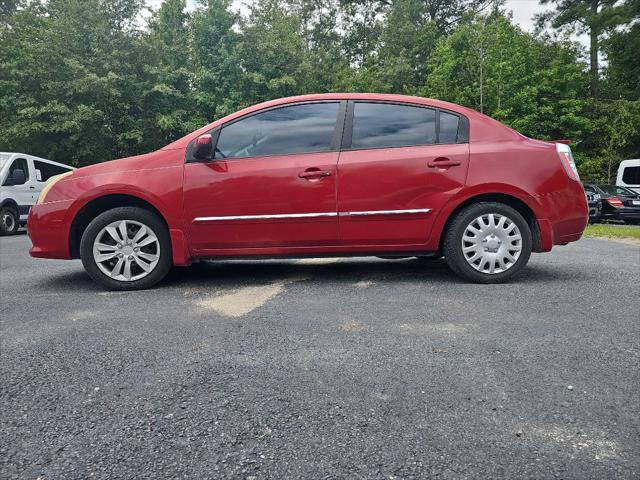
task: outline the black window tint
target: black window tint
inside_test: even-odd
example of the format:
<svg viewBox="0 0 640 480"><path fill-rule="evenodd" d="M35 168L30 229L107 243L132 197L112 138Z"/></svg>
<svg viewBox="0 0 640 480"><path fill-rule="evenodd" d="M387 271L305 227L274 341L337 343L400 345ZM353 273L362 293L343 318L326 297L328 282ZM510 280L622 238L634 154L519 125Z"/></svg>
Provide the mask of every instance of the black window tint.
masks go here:
<svg viewBox="0 0 640 480"><path fill-rule="evenodd" d="M435 110L426 108L392 104L355 102L353 120L352 148L368 148L405 146L431 144L435 143L436 135Z"/></svg>
<svg viewBox="0 0 640 480"><path fill-rule="evenodd" d="M10 167L5 181L13 177L14 171L19 169L23 171L25 175L25 182L29 180L29 170L27 160L23 158L19 158L14 160ZM16 183L12 185L17 185Z"/></svg>
<svg viewBox="0 0 640 480"><path fill-rule="evenodd" d="M640 185L640 167L631 166L633 167L626 167L623 172L623 176L622 179L625 184L632 185Z"/></svg>
<svg viewBox="0 0 640 480"><path fill-rule="evenodd" d="M442 111L440 113L440 126L439 137L438 139L439 143L450 144L457 142L458 131L459 121L459 116Z"/></svg>
<svg viewBox="0 0 640 480"><path fill-rule="evenodd" d="M40 172L39 178L37 175L37 180L41 182L45 182L53 176L68 172L71 169L63 167L35 160L34 161L34 169Z"/></svg>
<svg viewBox="0 0 640 480"><path fill-rule="evenodd" d="M336 121L339 102L296 105L279 108L256 114L222 128L216 147L216 158L235 158L296 153L330 151Z"/></svg>

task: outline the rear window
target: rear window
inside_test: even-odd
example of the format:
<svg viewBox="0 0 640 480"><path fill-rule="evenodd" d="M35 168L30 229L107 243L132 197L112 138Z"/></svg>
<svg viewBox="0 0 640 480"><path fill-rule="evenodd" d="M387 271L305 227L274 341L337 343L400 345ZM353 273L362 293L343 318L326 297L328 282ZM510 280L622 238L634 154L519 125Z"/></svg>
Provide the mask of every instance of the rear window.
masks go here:
<svg viewBox="0 0 640 480"><path fill-rule="evenodd" d="M609 185L599 185L599 188L606 193L612 195L621 195L625 196L630 195L635 196L635 192L625 187Z"/></svg>
<svg viewBox="0 0 640 480"><path fill-rule="evenodd" d="M623 169L623 175L622 179L625 184L632 185L640 185L640 166L630 166Z"/></svg>
<svg viewBox="0 0 640 480"><path fill-rule="evenodd" d="M35 160L34 161L34 165L36 172L37 180L40 182L46 182L50 178L57 175L70 171L72 169Z"/></svg>

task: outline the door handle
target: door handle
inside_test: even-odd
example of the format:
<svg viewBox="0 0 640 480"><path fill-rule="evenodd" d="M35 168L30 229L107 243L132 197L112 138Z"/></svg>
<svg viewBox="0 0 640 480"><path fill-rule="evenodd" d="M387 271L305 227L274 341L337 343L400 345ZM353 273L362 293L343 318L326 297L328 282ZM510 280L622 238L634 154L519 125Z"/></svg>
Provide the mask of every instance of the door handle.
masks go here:
<svg viewBox="0 0 640 480"><path fill-rule="evenodd" d="M310 169L299 173L298 175L300 179L301 178L310 180L314 179L318 179L330 176L332 172L328 171L324 171L317 169Z"/></svg>
<svg viewBox="0 0 640 480"><path fill-rule="evenodd" d="M31 189L35 189L35 187L33 186L28 187Z"/></svg>
<svg viewBox="0 0 640 480"><path fill-rule="evenodd" d="M452 160L448 158L444 157L439 157L431 161L430 160L427 164L429 168L438 168L447 167L458 166L462 163L460 161Z"/></svg>

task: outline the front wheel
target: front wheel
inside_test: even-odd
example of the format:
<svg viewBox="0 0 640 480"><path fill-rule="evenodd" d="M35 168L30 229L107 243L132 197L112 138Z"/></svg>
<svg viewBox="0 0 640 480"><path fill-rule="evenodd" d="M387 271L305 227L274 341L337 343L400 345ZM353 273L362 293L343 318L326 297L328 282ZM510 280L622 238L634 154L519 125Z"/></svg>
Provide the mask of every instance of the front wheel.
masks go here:
<svg viewBox="0 0 640 480"><path fill-rule="evenodd" d="M444 243L445 261L454 272L466 279L478 283L500 283L508 280L521 271L528 261L532 250L532 235L529 225L519 212L507 205L495 202L484 202L468 206L458 213L445 232Z"/></svg>
<svg viewBox="0 0 640 480"><path fill-rule="evenodd" d="M120 207L105 212L97 216L87 227L82 236L80 247L80 254L84 267L92 279L112 290L131 290L149 288L164 278L171 268L172 262L171 242L167 228L160 218L148 211L137 207Z"/></svg>
<svg viewBox="0 0 640 480"><path fill-rule="evenodd" d="M18 231L19 227L19 217L18 213L14 208L7 206L0 208L0 235L13 235Z"/></svg>

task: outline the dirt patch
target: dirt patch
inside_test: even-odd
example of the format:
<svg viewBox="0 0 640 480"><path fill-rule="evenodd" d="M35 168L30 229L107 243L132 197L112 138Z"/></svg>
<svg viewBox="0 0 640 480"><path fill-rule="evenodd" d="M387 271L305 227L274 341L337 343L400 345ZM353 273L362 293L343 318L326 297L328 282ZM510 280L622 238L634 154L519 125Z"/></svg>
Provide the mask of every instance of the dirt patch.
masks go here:
<svg viewBox="0 0 640 480"><path fill-rule="evenodd" d="M287 284L306 279L304 278L292 278L277 281L266 285L242 287L214 297L201 299L196 302L198 309L208 312L215 312L230 317L237 318L245 315L262 306L268 301L282 292Z"/></svg>

